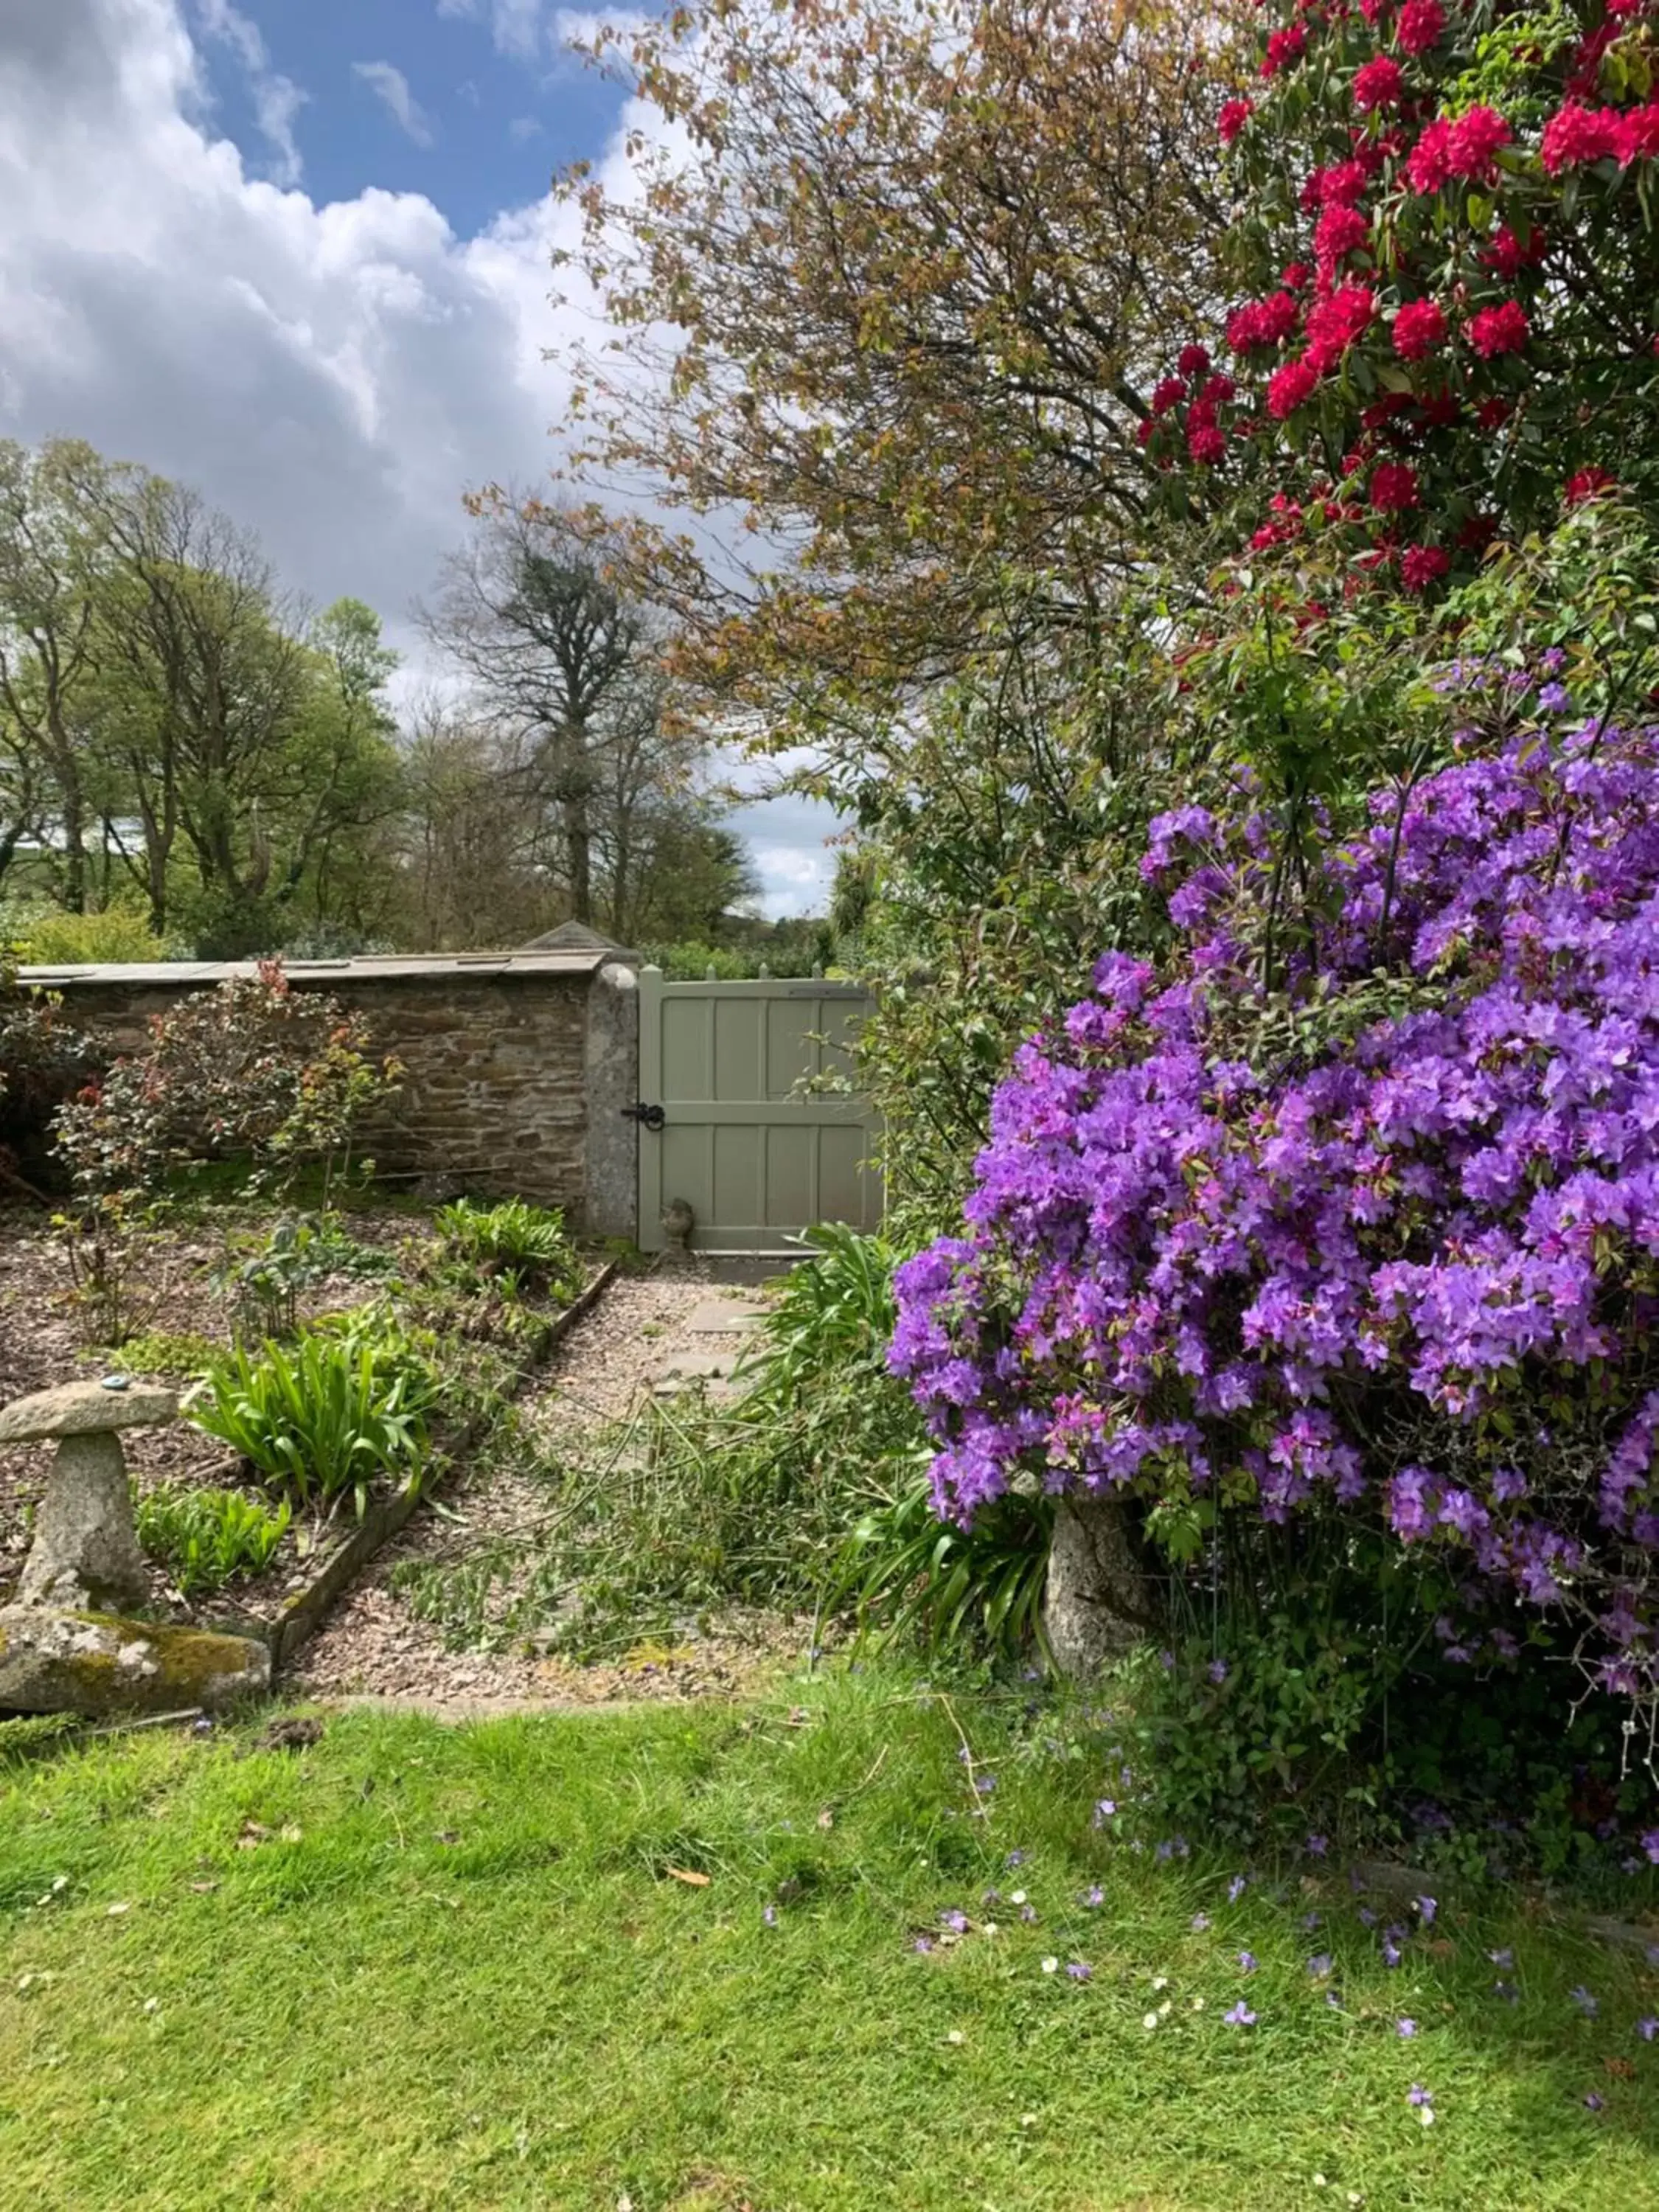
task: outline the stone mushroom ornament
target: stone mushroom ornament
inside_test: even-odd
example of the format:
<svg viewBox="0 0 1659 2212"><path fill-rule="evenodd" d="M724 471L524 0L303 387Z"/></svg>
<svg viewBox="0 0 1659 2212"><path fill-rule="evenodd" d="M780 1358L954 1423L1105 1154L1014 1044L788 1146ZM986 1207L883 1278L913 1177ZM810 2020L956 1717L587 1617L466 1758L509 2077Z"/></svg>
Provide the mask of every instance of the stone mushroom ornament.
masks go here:
<svg viewBox="0 0 1659 2212"><path fill-rule="evenodd" d="M80 1382L33 1395L0 1410L0 1444L57 1440L58 1450L37 1514L33 1545L9 1601L0 1612L0 1711L167 1711L222 1704L269 1684L269 1650L254 1640L123 1618L150 1598L149 1577L137 1540L120 1430L169 1423L178 1417L178 1397L166 1389L117 1376L102 1382Z"/></svg>

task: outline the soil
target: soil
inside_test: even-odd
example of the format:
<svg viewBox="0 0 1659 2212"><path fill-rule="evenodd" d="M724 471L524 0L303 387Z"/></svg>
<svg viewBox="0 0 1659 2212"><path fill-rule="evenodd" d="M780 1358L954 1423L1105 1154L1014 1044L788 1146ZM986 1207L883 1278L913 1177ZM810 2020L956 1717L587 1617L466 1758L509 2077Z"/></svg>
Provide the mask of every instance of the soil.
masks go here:
<svg viewBox="0 0 1659 2212"><path fill-rule="evenodd" d="M106 1349L88 1346L62 1240L41 1222L39 1212L0 1211L0 1404L67 1381L108 1371L119 1360ZM227 1234L271 1224L228 1214L223 1227L159 1237L147 1252L135 1307L136 1330L231 1340L234 1297L212 1279L224 1261ZM122 1442L128 1465L141 1489L165 1484L201 1487L242 1487L238 1462L219 1441L180 1421L164 1428L125 1431ZM0 1446L0 1593L13 1581L28 1549L30 1515L51 1468L52 1444ZM234 1593L239 1610L257 1613L303 1579L303 1563L292 1537L269 1575ZM309 1316L362 1304L373 1292L373 1283L356 1274L319 1277L299 1300L300 1313ZM393 1249L422 1224L406 1211L353 1212L349 1224L355 1240ZM155 1377L181 1387L177 1377Z"/></svg>

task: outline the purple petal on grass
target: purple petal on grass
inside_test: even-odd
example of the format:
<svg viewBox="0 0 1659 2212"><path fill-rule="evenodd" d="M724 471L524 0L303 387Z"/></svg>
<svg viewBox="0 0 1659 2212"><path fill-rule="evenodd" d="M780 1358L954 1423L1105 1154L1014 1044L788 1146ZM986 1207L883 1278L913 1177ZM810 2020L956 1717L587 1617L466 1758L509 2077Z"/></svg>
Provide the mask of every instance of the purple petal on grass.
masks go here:
<svg viewBox="0 0 1659 2212"><path fill-rule="evenodd" d="M1255 1954L1246 1948L1238 1954L1238 1965L1241 1971L1246 1973L1254 1972L1257 1967L1257 1961Z"/></svg>
<svg viewBox="0 0 1659 2212"><path fill-rule="evenodd" d="M1418 2025L1414 2019L1402 2016L1397 2019L1395 2024L1397 2035L1403 2039L1408 2039L1415 2037L1418 2032Z"/></svg>
<svg viewBox="0 0 1659 2212"><path fill-rule="evenodd" d="M1425 1926L1432 1925L1435 1920L1437 1910L1437 1900L1429 1896L1419 1896L1414 1900L1415 1907Z"/></svg>
<svg viewBox="0 0 1659 2212"><path fill-rule="evenodd" d="M1644 2041L1652 2042L1659 2033L1659 2019L1653 2016L1644 2016L1636 2022L1637 2033Z"/></svg>
<svg viewBox="0 0 1659 2212"><path fill-rule="evenodd" d="M1222 2016L1225 2024L1239 2027L1248 2027L1256 2023L1257 2014L1247 2006L1241 1999L1237 2003Z"/></svg>
<svg viewBox="0 0 1659 2212"><path fill-rule="evenodd" d="M1228 1888L1228 1904L1236 1904L1248 1885L1248 1877L1243 1875L1236 1875L1230 1881Z"/></svg>
<svg viewBox="0 0 1659 2212"><path fill-rule="evenodd" d="M1433 2092L1414 2082L1407 2092L1407 2103L1415 2107L1420 2107L1431 2104Z"/></svg>
<svg viewBox="0 0 1659 2212"><path fill-rule="evenodd" d="M778 1916L775 1908L769 1904L763 1910L762 1917L763 1924L769 1927L776 1926Z"/></svg>
<svg viewBox="0 0 1659 2212"><path fill-rule="evenodd" d="M1305 1848L1308 1855L1324 1857L1328 1852L1328 1838L1322 1833L1310 1833L1306 1839Z"/></svg>
<svg viewBox="0 0 1659 2212"><path fill-rule="evenodd" d="M1073 1960L1067 1964L1066 1971L1068 1977L1074 1980L1081 1982L1091 1978L1092 1970L1091 1965L1080 1960Z"/></svg>
<svg viewBox="0 0 1659 2212"><path fill-rule="evenodd" d="M1104 1890L1098 1885L1093 1885L1083 1894L1080 1901L1087 1908L1097 1908L1104 1903Z"/></svg>
<svg viewBox="0 0 1659 2212"><path fill-rule="evenodd" d="M957 1908L944 1911L940 1917L943 1923L946 1928L959 1935L968 1932L969 1923L967 1915Z"/></svg>
<svg viewBox="0 0 1659 2212"><path fill-rule="evenodd" d="M1489 1960L1501 1970L1506 1972L1513 1969L1515 1961L1512 1949L1506 1947L1488 1951L1487 1955Z"/></svg>
<svg viewBox="0 0 1659 2212"><path fill-rule="evenodd" d="M1322 1979L1329 1977L1333 1971L1333 1959L1331 1954L1321 1953L1313 1956L1308 1960L1308 1973L1316 1979Z"/></svg>
<svg viewBox="0 0 1659 2212"><path fill-rule="evenodd" d="M1583 1985L1578 1985L1569 1991L1569 2001L1575 2005L1586 2018L1595 2018L1599 2011L1599 2001Z"/></svg>
<svg viewBox="0 0 1659 2212"><path fill-rule="evenodd" d="M1192 1917L1190 1926L1194 1932L1204 1932L1212 1925L1209 1915L1201 1911Z"/></svg>
<svg viewBox="0 0 1659 2212"><path fill-rule="evenodd" d="M1598 2112L1605 2109L1605 2100L1597 2093L1591 2091L1584 2094L1582 2100L1583 2104L1589 2111Z"/></svg>

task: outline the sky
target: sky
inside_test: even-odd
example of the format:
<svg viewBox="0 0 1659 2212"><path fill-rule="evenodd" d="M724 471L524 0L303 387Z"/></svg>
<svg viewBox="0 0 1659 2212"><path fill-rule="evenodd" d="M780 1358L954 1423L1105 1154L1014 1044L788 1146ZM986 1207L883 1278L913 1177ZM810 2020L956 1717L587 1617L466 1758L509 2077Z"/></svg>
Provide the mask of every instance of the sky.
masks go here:
<svg viewBox="0 0 1659 2212"><path fill-rule="evenodd" d="M555 168L587 157L621 179L624 95L566 50L583 15L533 0L0 0L0 434L27 441L67 434L191 485L260 536L288 584L319 606L348 593L375 605L406 662L405 685L424 680L411 611L466 530L462 492L489 481L533 485L546 476L565 398L561 371L542 357L574 308L553 306L549 254L572 228L547 191ZM828 813L787 798L747 805L738 817L773 915L819 908L832 871Z"/></svg>

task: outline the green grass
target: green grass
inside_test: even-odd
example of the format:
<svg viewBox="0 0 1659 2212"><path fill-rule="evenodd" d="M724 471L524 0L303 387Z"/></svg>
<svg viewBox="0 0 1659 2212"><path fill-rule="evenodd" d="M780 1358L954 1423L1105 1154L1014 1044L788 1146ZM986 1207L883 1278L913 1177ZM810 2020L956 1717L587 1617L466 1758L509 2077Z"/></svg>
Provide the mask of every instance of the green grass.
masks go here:
<svg viewBox="0 0 1659 2212"><path fill-rule="evenodd" d="M1390 1973L1339 1879L1318 1895L1263 1870L1231 1905L1226 1863L1158 1863L1092 1829L1085 1765L1048 1759L1016 1707L928 1694L877 1673L800 1687L799 1711L663 1709L447 1728L363 1711L332 1719L313 1750L259 1751L250 1727L201 1741L160 1732L48 1750L0 1767L0 2202L54 2208L542 2208L642 2212L1147 2212L1339 2205L1629 2211L1659 2205L1659 2051L1634 2032L1659 1996L1648 1968L1514 1909L1464 1920L1443 1905L1437 1954L1419 1936ZM954 1907L981 1921L985 1886L1001 1888L1000 1929L919 1954L913 1939ZM1310 1951L1334 1953L1345 2008L1331 2010L1305 1971ZM953 1714L997 1783L978 1819ZM1495 2000L1487 1949L1514 1945L1520 2002ZM1405 2100L1413 2081L1432 2088L1437 2124L1426 2132ZM1241 1994L1260 2015L1251 2030L1221 2017ZM1006 1893L1018 1886L1042 1915L1025 1927ZM1601 2001L1591 2021L1568 1998L1581 1983Z"/></svg>

